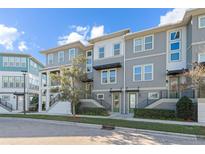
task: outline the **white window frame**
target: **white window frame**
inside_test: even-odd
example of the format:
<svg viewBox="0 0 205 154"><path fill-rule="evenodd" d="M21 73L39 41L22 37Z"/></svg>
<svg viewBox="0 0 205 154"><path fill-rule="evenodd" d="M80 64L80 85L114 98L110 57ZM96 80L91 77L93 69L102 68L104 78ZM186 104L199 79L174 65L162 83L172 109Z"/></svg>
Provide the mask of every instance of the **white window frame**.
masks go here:
<svg viewBox="0 0 205 154"><path fill-rule="evenodd" d="M143 66L143 81L153 81L154 75L153 76L154 72L154 69L153 64L146 64L144 65ZM151 71L152 75L152 79L150 80L145 80L145 67L147 66L151 66L152 68L152 73Z"/></svg>
<svg viewBox="0 0 205 154"><path fill-rule="evenodd" d="M133 68L133 82L139 82L143 81L147 82L155 80L154 79L154 64L144 64L142 65L134 65ZM145 72L144 69L145 71L145 66L150 66L151 65L152 67L152 79L150 80L145 80ZM137 67L141 67L141 80L135 80L135 68Z"/></svg>
<svg viewBox="0 0 205 154"><path fill-rule="evenodd" d="M143 69L142 65L134 65L133 68L133 81L136 82L143 81ZM140 67L141 69L141 80L135 80L135 69L136 67Z"/></svg>
<svg viewBox="0 0 205 154"><path fill-rule="evenodd" d="M205 61L201 61L201 55L204 55L205 57L205 53L198 53L198 63L205 62Z"/></svg>
<svg viewBox="0 0 205 154"><path fill-rule="evenodd" d="M3 56L3 66L6 67L10 66L9 61L9 57L5 56ZM6 62L6 66L5 64Z"/></svg>
<svg viewBox="0 0 205 154"><path fill-rule="evenodd" d="M100 76L101 80L101 84L103 85L108 84L116 84L117 82L117 69L115 68L113 69L107 69L101 70L101 78ZM113 71L114 70L116 75L115 78L115 82L110 82L110 71ZM105 71L107 71L107 83L103 83L102 80L103 82L102 73Z"/></svg>
<svg viewBox="0 0 205 154"><path fill-rule="evenodd" d="M54 64L54 55L55 54L51 53L49 54L48 55L48 65L50 65Z"/></svg>
<svg viewBox="0 0 205 154"><path fill-rule="evenodd" d="M159 99L159 92L149 92L148 95L148 99L152 100ZM157 98L151 97L156 94L157 94Z"/></svg>
<svg viewBox="0 0 205 154"><path fill-rule="evenodd" d="M122 55L121 54L121 43L119 42L117 42L113 44L113 48L112 52L113 50L112 55L114 57ZM114 55L115 51L115 47L114 49L115 45L119 45L118 44L120 45L119 52L119 54L118 55Z"/></svg>
<svg viewBox="0 0 205 154"><path fill-rule="evenodd" d="M71 48L68 50L69 54L69 61L73 60L76 56L76 48ZM74 52L74 58L73 56L71 60L71 53L72 49Z"/></svg>
<svg viewBox="0 0 205 154"><path fill-rule="evenodd" d="M150 34L152 35L147 35L142 37L136 38L132 41L134 41L133 44L134 45L133 48L134 53L142 52L149 51L154 49L154 34ZM146 38L151 36L152 38L152 48L150 49L145 49L145 43L146 45L145 38ZM141 40L142 44L140 45L142 46L141 50L137 51L135 51L136 40Z"/></svg>
<svg viewBox="0 0 205 154"><path fill-rule="evenodd" d="M2 95L2 101L8 102L9 101L10 101L10 95ZM5 100L5 97L9 98L8 99L8 100Z"/></svg>
<svg viewBox="0 0 205 154"><path fill-rule="evenodd" d="M144 45L143 40L144 40L142 36L141 38L135 38L134 40L134 44L133 42L134 46L133 49L134 53L143 52L143 43ZM136 40L141 40L141 50L137 51L135 49L136 44Z"/></svg>
<svg viewBox="0 0 205 154"><path fill-rule="evenodd" d="M205 28L205 26L201 26L201 18L205 18L205 15L201 15L203 16L199 16L198 19L198 28L200 29Z"/></svg>
<svg viewBox="0 0 205 154"><path fill-rule="evenodd" d="M104 100L104 94L105 93L98 93L97 96L97 100ZM103 96L102 98L99 98L99 95Z"/></svg>
<svg viewBox="0 0 205 154"><path fill-rule="evenodd" d="M65 52L63 51L59 51L58 54L58 63L60 63L64 62L65 56ZM63 56L61 58L61 53Z"/></svg>
<svg viewBox="0 0 205 154"><path fill-rule="evenodd" d="M101 59L105 58L105 47L103 46L99 47L98 48L98 59ZM100 58L100 48L104 48L104 57L102 57Z"/></svg>
<svg viewBox="0 0 205 154"><path fill-rule="evenodd" d="M86 73L91 73L92 71L93 60L92 57L93 53L92 50L87 50L89 51L86 51ZM91 64L87 64L87 60L90 59L91 59ZM91 56L88 56L87 53L90 52L91 52ZM89 66L91 68L89 72L87 69Z"/></svg>
<svg viewBox="0 0 205 154"><path fill-rule="evenodd" d="M144 51L147 51L155 49L154 48L154 35L153 34L151 35L144 36L144 40L143 44L144 48L143 47ZM150 49L145 49L146 41L145 43L145 39L148 37L152 37L152 43L151 41L152 45L152 48ZM147 44L148 44L148 43L147 42Z"/></svg>

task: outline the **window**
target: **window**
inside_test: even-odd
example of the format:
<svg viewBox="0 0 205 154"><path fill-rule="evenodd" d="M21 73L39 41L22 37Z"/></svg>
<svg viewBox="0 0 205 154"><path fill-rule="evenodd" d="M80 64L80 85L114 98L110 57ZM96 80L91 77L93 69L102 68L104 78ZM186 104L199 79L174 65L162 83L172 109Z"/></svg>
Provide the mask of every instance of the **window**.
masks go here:
<svg viewBox="0 0 205 154"><path fill-rule="evenodd" d="M102 71L101 74L101 83L105 84L108 83L108 71Z"/></svg>
<svg viewBox="0 0 205 154"><path fill-rule="evenodd" d="M148 81L153 80L153 68L151 63L151 65L149 64L150 65L145 65L144 68L144 81Z"/></svg>
<svg viewBox="0 0 205 154"><path fill-rule="evenodd" d="M24 78L20 76L2 76L2 82L3 80L2 88L23 88L22 82L24 82Z"/></svg>
<svg viewBox="0 0 205 154"><path fill-rule="evenodd" d="M3 66L5 67L9 66L9 58L7 57L3 57Z"/></svg>
<svg viewBox="0 0 205 154"><path fill-rule="evenodd" d="M10 77L9 78L9 86L10 88L14 88L14 77L12 76Z"/></svg>
<svg viewBox="0 0 205 154"><path fill-rule="evenodd" d="M48 64L53 64L53 54L48 54Z"/></svg>
<svg viewBox="0 0 205 154"><path fill-rule="evenodd" d="M15 57L15 65L16 67L20 67L20 57Z"/></svg>
<svg viewBox="0 0 205 154"><path fill-rule="evenodd" d="M2 101L3 101L5 102L10 101L10 96L8 95L2 95Z"/></svg>
<svg viewBox="0 0 205 154"><path fill-rule="evenodd" d="M133 68L133 81L149 81L153 80L153 64L147 64L145 65L134 66Z"/></svg>
<svg viewBox="0 0 205 154"><path fill-rule="evenodd" d="M199 20L198 23L199 24L199 28L205 28L205 16L200 16L198 20Z"/></svg>
<svg viewBox="0 0 205 154"><path fill-rule="evenodd" d="M148 99L159 99L159 93L157 92L149 92L148 95Z"/></svg>
<svg viewBox="0 0 205 154"><path fill-rule="evenodd" d="M97 99L100 100L104 100L104 94L97 94Z"/></svg>
<svg viewBox="0 0 205 154"><path fill-rule="evenodd" d="M205 62L205 53L199 53L198 57L198 61L199 63L204 62Z"/></svg>
<svg viewBox="0 0 205 154"><path fill-rule="evenodd" d="M26 67L26 58L22 57L21 60L21 67Z"/></svg>
<svg viewBox="0 0 205 154"><path fill-rule="evenodd" d="M142 42L143 42L141 38L137 39L135 39L134 44L134 52L138 52L142 51Z"/></svg>
<svg viewBox="0 0 205 154"><path fill-rule="evenodd" d="M113 84L117 82L117 74L116 69L112 69L108 70L102 70L101 73L101 84Z"/></svg>
<svg viewBox="0 0 205 154"><path fill-rule="evenodd" d="M141 81L142 79L142 70L141 66L137 66L135 67L134 68L134 81Z"/></svg>
<svg viewBox="0 0 205 154"><path fill-rule="evenodd" d="M12 68L14 65L14 57L9 57L9 62L10 62L9 64Z"/></svg>
<svg viewBox="0 0 205 154"><path fill-rule="evenodd" d="M153 35L148 35L150 36L141 37L143 38L138 38L134 40L134 52L138 52L152 50L153 48L153 42L154 38Z"/></svg>
<svg viewBox="0 0 205 154"><path fill-rule="evenodd" d="M104 47L100 47L99 50L99 58L104 58L105 54L104 56Z"/></svg>
<svg viewBox="0 0 205 154"><path fill-rule="evenodd" d="M86 72L88 73L92 72L92 51L87 51L86 54Z"/></svg>
<svg viewBox="0 0 205 154"><path fill-rule="evenodd" d="M60 63L64 62L64 51L60 51L59 53L58 51L58 63Z"/></svg>
<svg viewBox="0 0 205 154"><path fill-rule="evenodd" d="M3 88L8 88L9 87L8 83L9 83L8 77L3 76L2 78L3 82L3 86L2 84Z"/></svg>
<svg viewBox="0 0 205 154"><path fill-rule="evenodd" d="M171 62L179 61L180 60L181 48L181 31L179 30L171 32L170 31L169 38L170 38L169 41L169 58Z"/></svg>
<svg viewBox="0 0 205 154"><path fill-rule="evenodd" d="M144 50L146 51L147 50L151 50L153 47L153 36L146 36L145 39L145 43Z"/></svg>
<svg viewBox="0 0 205 154"><path fill-rule="evenodd" d="M110 83L115 83L116 81L116 70L110 70Z"/></svg>
<svg viewBox="0 0 205 154"><path fill-rule="evenodd" d="M120 55L120 43L116 43L118 44L114 44L114 50L113 53L114 51L113 55L115 56Z"/></svg>
<svg viewBox="0 0 205 154"><path fill-rule="evenodd" d="M20 83L21 77L15 77L15 86L16 88L20 88Z"/></svg>
<svg viewBox="0 0 205 154"><path fill-rule="evenodd" d="M73 49L69 49L69 60L73 60L75 57L75 48L71 48Z"/></svg>

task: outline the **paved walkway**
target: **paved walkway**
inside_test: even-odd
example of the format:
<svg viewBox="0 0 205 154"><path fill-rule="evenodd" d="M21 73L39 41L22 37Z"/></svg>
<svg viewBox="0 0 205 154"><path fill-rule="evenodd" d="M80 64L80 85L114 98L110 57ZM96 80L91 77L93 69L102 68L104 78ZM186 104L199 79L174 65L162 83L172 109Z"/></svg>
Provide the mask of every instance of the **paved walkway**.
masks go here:
<svg viewBox="0 0 205 154"><path fill-rule="evenodd" d="M162 133L154 131L148 131L132 129L124 128L117 128L111 131L106 130L102 130L100 125L83 124L77 123L57 121L45 120L32 119L12 118L4 118L0 117L0 144L35 144L39 145L44 144L64 144L62 145L71 144L131 144L150 145L163 144L167 145L172 144L200 144L205 145L205 139L201 138L198 138L194 135L185 135L173 133Z"/></svg>

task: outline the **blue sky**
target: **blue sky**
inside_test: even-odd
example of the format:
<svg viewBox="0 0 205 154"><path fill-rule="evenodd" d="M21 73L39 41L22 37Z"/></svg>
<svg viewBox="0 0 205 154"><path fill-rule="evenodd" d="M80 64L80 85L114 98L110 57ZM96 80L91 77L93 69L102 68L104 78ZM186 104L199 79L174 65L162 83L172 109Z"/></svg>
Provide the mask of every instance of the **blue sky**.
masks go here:
<svg viewBox="0 0 205 154"><path fill-rule="evenodd" d="M30 53L44 63L45 63L45 57L39 53L40 50L45 49L51 48L61 44L67 43L73 39L84 39L109 33L120 30L126 28L130 28L133 32L152 27L159 25L162 20L162 18L160 22L160 17L164 16L166 19L170 12L173 13L174 9L0 9L0 51L8 51Z"/></svg>

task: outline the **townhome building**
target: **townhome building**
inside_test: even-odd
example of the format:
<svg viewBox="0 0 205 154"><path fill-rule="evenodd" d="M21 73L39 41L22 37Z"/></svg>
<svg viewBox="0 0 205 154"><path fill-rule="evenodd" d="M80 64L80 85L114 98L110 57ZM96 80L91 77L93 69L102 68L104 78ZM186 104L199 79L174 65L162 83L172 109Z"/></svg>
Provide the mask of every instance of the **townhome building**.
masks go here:
<svg viewBox="0 0 205 154"><path fill-rule="evenodd" d="M34 96L38 96L39 92L39 70L43 68L44 66L43 64L29 54L18 53L2 52L0 54L0 113L5 113L13 111L20 112L24 111L23 110L24 104L24 83L25 85L25 107L26 111L28 111L30 106L31 106L30 102Z"/></svg>
<svg viewBox="0 0 205 154"><path fill-rule="evenodd" d="M72 58L79 54L83 54L87 57L86 67L88 78L87 82L82 82L91 92L83 98L95 104L98 103L104 107L109 111L124 114L132 113L134 108L150 108L171 109L175 109L177 100L184 95L194 100L196 96L193 88L190 83L190 79L183 75L187 71L193 69L193 63L205 64L205 9L190 9L185 14L183 18L180 22L159 26L141 31L136 32L132 32L128 29L123 30L88 40L89 44L85 45L79 41L51 49L43 51L47 58L47 63L41 74L47 74L47 81L45 85L41 84L40 92L41 100L44 93L46 108L47 112L51 106L56 103L55 98L56 94L51 94L49 89L51 86L50 79L48 74L54 71L59 71L60 66L65 66L69 67ZM202 85L199 97L204 97L205 93L205 89ZM41 101L39 101L40 105L39 112L42 108Z"/></svg>

